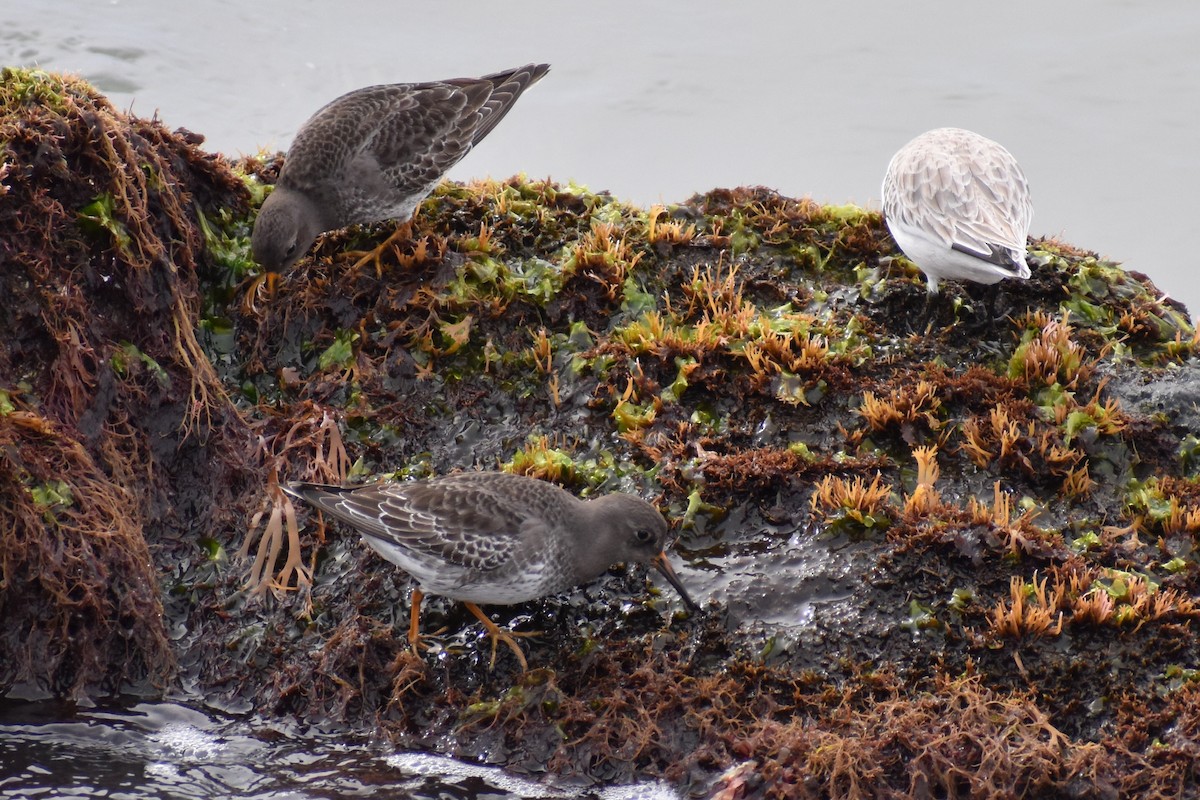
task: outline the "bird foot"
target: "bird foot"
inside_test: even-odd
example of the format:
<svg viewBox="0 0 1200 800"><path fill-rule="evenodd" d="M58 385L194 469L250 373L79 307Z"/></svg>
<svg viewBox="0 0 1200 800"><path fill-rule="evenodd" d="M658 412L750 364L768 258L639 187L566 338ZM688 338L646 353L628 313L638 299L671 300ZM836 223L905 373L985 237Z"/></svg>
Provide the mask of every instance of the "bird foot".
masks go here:
<svg viewBox="0 0 1200 800"><path fill-rule="evenodd" d="M510 649L516 657L523 671L528 671L528 663L514 637L528 638L542 635L542 632L519 632L502 629L489 619L476 604L467 602L463 604L481 621L492 640L492 648L489 669L494 668L497 646L497 642L503 641Z"/></svg>
<svg viewBox="0 0 1200 800"><path fill-rule="evenodd" d="M522 671L527 672L529 668L526 658L516 641L514 637L533 637L539 635L543 632L520 632L502 629L492 624L492 630L488 631L492 641L491 654L489 662L489 670L494 668L498 642L503 641L511 650L520 664Z"/></svg>
<svg viewBox="0 0 1200 800"><path fill-rule="evenodd" d="M422 651L433 649L433 646L426 641L442 635L449 629L444 626L429 634L422 634L410 635L408 639L410 647L415 654L420 655Z"/></svg>
<svg viewBox="0 0 1200 800"><path fill-rule="evenodd" d="M394 248L397 242L403 241L411 238L412 230L411 222L405 222L397 227L384 241L370 251L350 251L347 256L361 256L350 269L356 273L368 264L373 264L377 278L381 278L383 273L381 258L385 253Z"/></svg>
<svg viewBox="0 0 1200 800"><path fill-rule="evenodd" d="M258 294L262 290L268 300L273 297L278 286L280 275L275 272L264 272L249 279L247 290L242 302L243 313L250 314L257 314L257 306L256 302Z"/></svg>

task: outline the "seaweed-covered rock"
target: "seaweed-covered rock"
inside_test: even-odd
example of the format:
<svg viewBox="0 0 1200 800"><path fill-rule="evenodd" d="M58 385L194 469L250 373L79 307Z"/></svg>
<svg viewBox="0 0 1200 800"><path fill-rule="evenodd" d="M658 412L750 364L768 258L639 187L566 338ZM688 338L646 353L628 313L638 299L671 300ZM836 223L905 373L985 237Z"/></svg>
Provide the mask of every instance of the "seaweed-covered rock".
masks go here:
<svg viewBox="0 0 1200 800"><path fill-rule="evenodd" d="M247 440L223 426L239 419L195 338L200 299L197 270L205 250L200 215L221 207L245 213L248 192L222 159L201 153L192 134L167 132L159 123L122 115L84 81L33 70L6 69L0 75L0 330L0 567L0 611L7 621L0 633L0 685L78 697L119 688L161 692L173 677L175 658L163 616L161 573L152 560L149 544L178 539L195 548L195 532L224 510L214 506L247 450Z"/></svg>
<svg viewBox="0 0 1200 800"><path fill-rule="evenodd" d="M917 270L897 253L877 213L787 198L763 188L716 190L671 207L636 208L578 186L522 179L443 185L422 205L411 232L366 265L359 259L395 226L354 227L325 235L277 286L249 290L248 230L281 160L249 158L234 169L151 124L116 115L80 84L34 73L5 73L31 100L6 113L86 130L46 86L66 86L133 143L63 164L51 157L35 172L36 153L68 140L9 150L3 187L37 212L3 206L23 231L4 247L55 254L3 277L18 334L1 357L0 457L15 466L0 498L19 524L5 539L3 607L35 597L41 641L72 671L34 661L18 638L5 633L5 686L19 680L77 694L114 677L118 642L144 673L165 681L176 658L176 684L215 707L375 728L409 746L602 782L657 774L692 792L725 798L834 796L1175 796L1196 777L1200 452L1186 406L1196 370L1194 324L1144 277L1055 240L1031 242L1032 279L986 286L947 285L930 306ZM506 624L544 632L527 643L528 673L503 652L493 671L482 632L450 604L426 601L424 624L446 629L431 654L410 653L403 630L409 581L343 530L293 507L278 489L281 479L354 480L385 472L400 479L472 468L503 469L559 482L580 495L622 489L654 499L678 529L683 581L707 608L690 618L639 577L617 572L564 596L489 612ZM70 637L71 586L39 581L63 541L85 570L91 650ZM136 597L134 620L161 602L165 626L121 626L117 598Z"/></svg>

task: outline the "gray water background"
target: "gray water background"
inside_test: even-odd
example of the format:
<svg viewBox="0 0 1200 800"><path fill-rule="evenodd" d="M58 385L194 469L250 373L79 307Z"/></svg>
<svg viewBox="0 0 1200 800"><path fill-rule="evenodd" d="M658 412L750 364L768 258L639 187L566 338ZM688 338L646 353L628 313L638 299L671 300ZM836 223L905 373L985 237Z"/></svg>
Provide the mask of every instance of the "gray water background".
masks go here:
<svg viewBox="0 0 1200 800"><path fill-rule="evenodd" d="M458 179L515 174L576 181L640 204L680 201L709 188L756 184L830 203L854 202L878 208L881 176L892 153L918 132L945 125L967 127L1004 143L1023 164L1035 196L1034 234L1056 235L1149 274L1164 292L1200 309L1194 241L1200 203L1193 189L1200 174L1200 4L1188 1L1079 0L981 3L862 0L858 2L609 2L585 5L564 0L321 3L308 0L177 2L170 0L7 0L0 8L0 61L80 73L122 106L204 134L210 149L234 154L286 148L297 127L322 104L348 90L374 83L472 76L532 61L549 61L554 69L450 176Z"/></svg>

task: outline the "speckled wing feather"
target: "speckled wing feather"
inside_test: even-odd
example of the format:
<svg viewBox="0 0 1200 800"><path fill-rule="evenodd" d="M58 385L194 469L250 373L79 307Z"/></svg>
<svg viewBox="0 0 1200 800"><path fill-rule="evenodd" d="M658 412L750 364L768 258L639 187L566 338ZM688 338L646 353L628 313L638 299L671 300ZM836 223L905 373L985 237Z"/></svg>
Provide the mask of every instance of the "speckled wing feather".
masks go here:
<svg viewBox="0 0 1200 800"><path fill-rule="evenodd" d="M927 141L918 141L897 153L888 169L884 190L884 210L887 217L937 236L946 246L1003 266L1010 266L1012 261L1007 250L1024 251L1033 210L1027 181L1017 162L1006 150L983 137L963 131L956 131L933 146Z"/></svg>
<svg viewBox="0 0 1200 800"><path fill-rule="evenodd" d="M494 570L509 562L534 523L503 497L487 490L487 485L466 486L443 483L387 483L351 488L304 485L299 488L305 499L340 520L353 526L365 536L411 551L417 556L431 556L446 564L480 572Z"/></svg>
<svg viewBox="0 0 1200 800"><path fill-rule="evenodd" d="M363 209L379 203L378 198L419 194L440 176L428 155L440 134L450 129L467 101L466 93L443 84L372 86L352 92L327 105L305 124L297 134L280 175L279 184L305 192L319 204L333 210L338 226L363 219ZM456 145L449 141L446 146L454 152Z"/></svg>
<svg viewBox="0 0 1200 800"><path fill-rule="evenodd" d="M319 110L298 132L278 181L283 185L303 191L334 210L339 225L392 216L387 199L422 196L503 118L521 93L547 72L548 65L529 66L477 79L457 79L426 83L370 86L344 95Z"/></svg>
<svg viewBox="0 0 1200 800"><path fill-rule="evenodd" d="M542 78L549 70L549 65L545 64L536 65L530 64L516 69L499 72L476 79L457 79L446 82L453 85L463 85L486 82L491 85L488 96L477 112L478 117L470 126L472 144L476 144L489 134L511 109L519 96L527 89Z"/></svg>

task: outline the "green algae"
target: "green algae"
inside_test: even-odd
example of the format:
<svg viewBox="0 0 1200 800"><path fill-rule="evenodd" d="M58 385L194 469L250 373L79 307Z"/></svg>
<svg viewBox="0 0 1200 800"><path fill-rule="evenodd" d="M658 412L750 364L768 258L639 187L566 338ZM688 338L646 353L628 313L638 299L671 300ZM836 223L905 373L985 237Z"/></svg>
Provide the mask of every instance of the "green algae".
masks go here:
<svg viewBox="0 0 1200 800"><path fill-rule="evenodd" d="M127 257L130 253L131 239L128 229L118 217L115 210L114 199L111 194L102 194L80 210L79 215L81 225L86 231L97 232L102 231L108 233L116 245Z"/></svg>
<svg viewBox="0 0 1200 800"><path fill-rule="evenodd" d="M53 513L56 508L72 506L74 499L73 494L69 484L61 480L56 480L29 487L28 491L33 501L49 519L53 517Z"/></svg>
<svg viewBox="0 0 1200 800"><path fill-rule="evenodd" d="M355 344L361 336L355 331L340 330L334 333L334 342L320 352L317 361L317 368L322 371L334 368L341 370L348 370L353 366L355 358Z"/></svg>
<svg viewBox="0 0 1200 800"><path fill-rule="evenodd" d="M22 106L41 107L46 108L56 113L65 113L68 109L70 93L72 89L64 76L38 69L15 67L4 67L0 72L0 114L17 114Z"/></svg>

